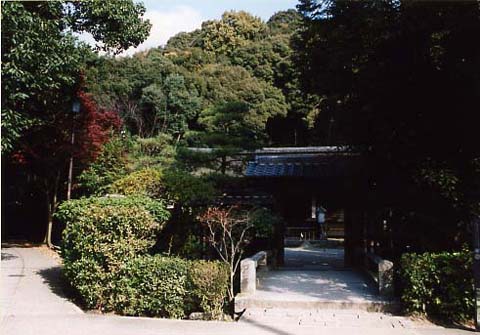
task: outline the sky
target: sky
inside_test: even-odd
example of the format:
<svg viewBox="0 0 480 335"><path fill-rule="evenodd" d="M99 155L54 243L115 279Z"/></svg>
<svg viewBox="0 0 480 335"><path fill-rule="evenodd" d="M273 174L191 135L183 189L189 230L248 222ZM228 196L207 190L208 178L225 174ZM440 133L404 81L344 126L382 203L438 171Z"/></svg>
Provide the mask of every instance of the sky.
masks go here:
<svg viewBox="0 0 480 335"><path fill-rule="evenodd" d="M152 27L149 38L143 43L136 48L130 48L123 55L130 55L136 52L163 45L167 42L169 38L180 32L188 32L200 28L202 22L208 20L220 18L223 12L230 10L243 10L261 18L266 21L272 15L276 12L296 7L297 0L190 0L144 0L143 2L146 8L145 18L150 20Z"/></svg>

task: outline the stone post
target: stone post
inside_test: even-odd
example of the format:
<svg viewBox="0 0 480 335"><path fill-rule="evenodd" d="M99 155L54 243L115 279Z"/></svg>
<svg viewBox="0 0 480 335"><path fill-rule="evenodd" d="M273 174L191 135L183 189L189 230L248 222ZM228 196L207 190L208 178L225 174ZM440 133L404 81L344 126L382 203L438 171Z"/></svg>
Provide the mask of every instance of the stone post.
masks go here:
<svg viewBox="0 0 480 335"><path fill-rule="evenodd" d="M378 265L378 279L379 295L387 297L392 297L394 293L393 278L394 275L393 264L391 261L385 260L381 260Z"/></svg>
<svg viewBox="0 0 480 335"><path fill-rule="evenodd" d="M241 294L254 294L256 290L256 262L253 260L248 258L241 261Z"/></svg>

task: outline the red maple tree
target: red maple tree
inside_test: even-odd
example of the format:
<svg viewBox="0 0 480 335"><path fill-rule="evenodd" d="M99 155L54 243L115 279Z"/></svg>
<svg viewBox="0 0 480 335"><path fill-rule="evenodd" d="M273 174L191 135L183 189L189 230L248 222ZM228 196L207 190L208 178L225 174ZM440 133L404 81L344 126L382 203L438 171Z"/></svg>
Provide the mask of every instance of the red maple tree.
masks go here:
<svg viewBox="0 0 480 335"><path fill-rule="evenodd" d="M66 101L61 105L57 104L51 107L59 111L45 111L44 115L38 124L30 129L20 141L19 149L10 156L18 167L24 170L25 175L29 176L38 181L37 187L43 191L46 198L48 223L45 242L51 246L51 235L53 216L66 185L68 170L68 162L72 156L75 162L76 171L79 172L97 157L101 151L104 144L109 141L112 135L121 129L122 121L116 112L99 108L91 95L80 89L75 94L80 103L80 112L76 116L71 110L71 101ZM72 132L74 133L75 139L72 146Z"/></svg>
<svg viewBox="0 0 480 335"><path fill-rule="evenodd" d="M119 131L122 125L122 121L116 112L108 110L99 109L92 96L82 90L77 92L77 97L80 101L81 105L81 110L78 122L77 131L75 142L78 144L73 147L74 154L82 163L86 164L94 160L101 151L104 144L110 140L112 134Z"/></svg>

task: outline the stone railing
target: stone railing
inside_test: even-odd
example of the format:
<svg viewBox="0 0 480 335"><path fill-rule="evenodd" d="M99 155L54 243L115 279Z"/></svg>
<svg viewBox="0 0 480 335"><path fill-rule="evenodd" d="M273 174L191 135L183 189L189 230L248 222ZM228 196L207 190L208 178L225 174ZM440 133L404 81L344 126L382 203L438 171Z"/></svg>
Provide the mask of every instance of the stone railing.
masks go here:
<svg viewBox="0 0 480 335"><path fill-rule="evenodd" d="M393 262L383 259L379 256L369 252L365 253L365 266L367 272L378 285L378 291L381 296L389 297L393 296L394 292L393 279Z"/></svg>
<svg viewBox="0 0 480 335"><path fill-rule="evenodd" d="M254 294L256 290L257 284L257 267L267 267L267 252L261 251L248 258L242 259L240 266L241 269L240 274L241 287L240 288L240 293L245 294Z"/></svg>

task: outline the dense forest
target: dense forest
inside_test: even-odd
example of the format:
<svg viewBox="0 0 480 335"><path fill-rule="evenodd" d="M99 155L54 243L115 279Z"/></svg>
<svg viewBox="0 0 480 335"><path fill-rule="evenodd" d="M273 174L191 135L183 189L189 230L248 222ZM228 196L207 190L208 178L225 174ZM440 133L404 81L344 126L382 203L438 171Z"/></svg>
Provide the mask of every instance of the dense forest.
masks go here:
<svg viewBox="0 0 480 335"><path fill-rule="evenodd" d="M75 198L116 192L140 181L149 195L161 196L183 205L205 200L220 192L218 183L225 184L226 178L215 177L215 173L228 174L241 172L241 165L233 169L229 157L240 151L267 145L307 145L310 136L307 118L314 105L314 99L303 97L299 88L298 75L292 64L291 38L299 26L302 18L294 9L275 14L266 22L246 12L226 12L220 19L204 22L199 30L173 36L166 45L127 57L114 56L127 42L106 44L105 50L114 51L102 57L81 44L71 44L55 32L54 38L60 39L56 56L48 53L53 50L39 50L55 62L63 51L66 59L60 59L59 69L44 85L53 93L37 92L26 101L45 99L49 104L31 112L27 110L11 117L13 128L2 122L5 139L13 139L3 142L4 177L15 181L2 189L6 197L4 217L15 217L17 223L6 227L6 235L27 234L29 238L38 239L45 233L43 224L31 223L34 217L42 217L46 203L48 220L52 226L53 214L62 200L70 197L69 162L73 161L71 197ZM21 12L28 19L44 12L59 10L58 6L40 4L31 7L13 6L8 10ZM187 147L217 148L215 152L200 155L189 151ZM194 177L189 173L203 167L214 174L205 178ZM71 96L81 104L81 111L73 117L70 110ZM14 48L7 46L4 54L13 60L6 65L18 63ZM138 43L140 36L122 36L131 44ZM35 76L37 70L29 64L21 64ZM95 23L80 25L81 30L93 29ZM73 55L76 62L68 69L60 69L65 63L73 63ZM62 227L56 227L53 232L57 241ZM18 96L12 96L11 106L18 106ZM45 108L59 112L37 114ZM141 14L142 6L128 8ZM137 25L143 24L133 19L128 24ZM20 23L13 21L11 33ZM117 35L105 33L104 39ZM80 12L91 8L73 8ZM27 212L21 211L25 206L32 209ZM11 78L12 87L18 78ZM32 38L40 38L32 32ZM106 12L116 10L105 8ZM40 17L49 22L50 18Z"/></svg>
<svg viewBox="0 0 480 335"><path fill-rule="evenodd" d="M474 1L452 2L394 1L324 1L300 0L296 9L276 13L266 21L242 11L225 12L221 18L204 22L200 29L175 35L165 45L126 57L112 56L145 40L150 25L141 19L146 8L128 1L101 6L98 2L74 3L66 13L60 4L44 2L2 6L2 170L5 215L18 218L11 228L12 234L22 230L20 222L31 222L47 209L49 221L58 204L69 195L69 161L74 160L72 198L135 188L140 179L146 193L159 192L184 209L218 194L227 177L242 171L229 159L241 151L267 146L349 145L368 157L368 181L376 200L375 206L393 208L399 228L418 231L419 243L426 249L441 246L457 247L469 239L467 228L473 213L478 212L479 154L476 115L479 105L480 47L473 38L480 32L478 3ZM96 40L104 40L95 51L64 32L66 28L93 33ZM72 101L80 101L82 111L74 117L71 112ZM215 148L207 154L185 148ZM36 236L44 233L44 225L36 224ZM123 7L124 17L115 15L118 6ZM112 52L102 57L97 53L98 49ZM430 235L432 231L438 232L438 241ZM98 10L102 15L89 17Z"/></svg>
<svg viewBox="0 0 480 335"><path fill-rule="evenodd" d="M480 98L480 45L470 39L480 33L480 7L476 1L449 2L397 1L323 1L301 0L297 8L303 19L303 27L293 39L294 50L294 63L299 72L302 92L323 97L320 102L317 128L329 129L327 120L332 120L334 141L347 143L361 147L369 162L369 180L371 192L379 194L375 201L378 207L391 208L398 234L408 232L419 250L457 247L463 243L472 243L470 224L473 216L479 212L480 160L477 123Z"/></svg>
<svg viewBox="0 0 480 335"><path fill-rule="evenodd" d="M474 313L473 273L479 274L471 250L478 247L480 220L480 152L478 124L480 101L480 8L478 0L452 1L395 0L369 1L299 0L295 9L278 12L265 21L244 11L226 11L220 18L203 22L200 29L172 36L165 45L122 57L125 50L139 46L151 34L144 4L130 0L104 1L1 1L1 63L2 239L38 242L60 251L63 261L63 274L85 308L125 315L182 318L199 311L204 319L229 320L233 310L241 259L267 249L273 268L283 263L286 237L305 239L303 223L323 232L314 238L326 239L321 218L336 216L335 208L340 207L345 261L378 272L379 292L395 290L405 310L439 317L442 322L471 320ZM256 148L277 147L264 156L252 162ZM83 33L90 33L96 45L88 45L77 37ZM263 172L249 176L245 165L249 161ZM333 240L307 243L308 249L319 242L324 253ZM273 173L269 168L302 172ZM322 271L332 268L321 260Z"/></svg>
<svg viewBox="0 0 480 335"><path fill-rule="evenodd" d="M232 141L221 145L241 146L246 137L250 146L271 145L290 145L311 144L308 120L315 108L315 99L306 99L299 88L298 75L292 64L292 50L290 41L301 21L300 15L294 9L276 13L266 22L246 12L225 12L220 20L204 21L201 28L192 32L179 34L171 38L164 47L160 47L136 54L132 57L116 58L97 57L89 62L86 72L86 85L100 106L117 111L125 122L125 128L132 134L144 138L157 136L161 134L170 136L174 142L195 146L214 146L220 134L224 132L224 140ZM227 130L227 123L238 123L232 128Z"/></svg>
<svg viewBox="0 0 480 335"><path fill-rule="evenodd" d="M405 230L416 230L426 237L433 228L439 231L438 240L420 238L422 245L451 245L451 240L464 241L471 214L477 206L479 148L473 116L479 100L478 85L480 50L468 37L479 33L479 6L473 2L433 4L385 2L320 2L303 0L297 9L276 13L266 23L246 12L227 12L218 20L204 22L201 29L172 37L165 46L122 59L96 58L87 71L87 83L99 105L119 112L129 132L142 138L160 136L174 146L221 148L228 154L261 146L352 145L370 158L372 191L380 193L378 206L395 207L398 224ZM225 166L217 165L217 169L225 172Z"/></svg>

